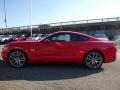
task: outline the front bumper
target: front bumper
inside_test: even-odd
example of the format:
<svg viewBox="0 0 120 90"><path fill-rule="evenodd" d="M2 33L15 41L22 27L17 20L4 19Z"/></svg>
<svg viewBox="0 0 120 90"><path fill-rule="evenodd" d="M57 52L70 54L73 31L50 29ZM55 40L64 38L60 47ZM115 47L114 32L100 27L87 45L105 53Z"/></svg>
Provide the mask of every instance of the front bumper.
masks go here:
<svg viewBox="0 0 120 90"><path fill-rule="evenodd" d="M8 52L4 50L5 51L1 51L1 55L3 60L6 61L7 61Z"/></svg>

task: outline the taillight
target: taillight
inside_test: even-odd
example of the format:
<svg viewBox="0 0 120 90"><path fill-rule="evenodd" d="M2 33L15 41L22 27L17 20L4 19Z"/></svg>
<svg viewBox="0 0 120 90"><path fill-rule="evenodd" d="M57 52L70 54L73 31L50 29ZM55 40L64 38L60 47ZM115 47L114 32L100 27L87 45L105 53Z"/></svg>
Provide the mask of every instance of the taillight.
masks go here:
<svg viewBox="0 0 120 90"><path fill-rule="evenodd" d="M111 41L112 45L112 47L116 48L114 49L117 50L117 43L113 41Z"/></svg>
<svg viewBox="0 0 120 90"><path fill-rule="evenodd" d="M116 46L116 42L112 41L111 42L113 46Z"/></svg>

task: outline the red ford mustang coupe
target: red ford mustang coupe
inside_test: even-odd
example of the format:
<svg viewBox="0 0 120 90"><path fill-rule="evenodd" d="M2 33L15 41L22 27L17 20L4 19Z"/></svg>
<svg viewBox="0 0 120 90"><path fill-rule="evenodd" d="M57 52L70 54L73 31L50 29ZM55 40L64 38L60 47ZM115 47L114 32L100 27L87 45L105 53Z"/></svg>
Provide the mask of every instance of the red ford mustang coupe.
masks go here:
<svg viewBox="0 0 120 90"><path fill-rule="evenodd" d="M97 69L101 67L103 63L105 63L112 62L116 60L116 50L115 43L111 41L106 41L100 40L94 37L84 34L78 32L66 31L60 31L48 35L44 37L39 40L29 40L12 42L5 45L2 50L2 59L6 61L13 67L19 68L25 66L26 64L39 63L74 63L85 64L88 68L93 69Z"/></svg>

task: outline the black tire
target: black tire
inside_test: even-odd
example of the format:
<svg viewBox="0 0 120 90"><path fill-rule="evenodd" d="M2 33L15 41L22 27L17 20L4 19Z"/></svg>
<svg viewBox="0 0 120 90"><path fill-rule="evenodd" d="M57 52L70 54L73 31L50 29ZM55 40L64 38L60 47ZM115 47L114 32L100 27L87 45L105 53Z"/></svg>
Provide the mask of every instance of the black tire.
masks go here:
<svg viewBox="0 0 120 90"><path fill-rule="evenodd" d="M15 68L20 68L24 67L27 63L27 59L25 53L19 50L14 50L10 52L8 56L8 59L9 65Z"/></svg>
<svg viewBox="0 0 120 90"><path fill-rule="evenodd" d="M90 52L86 55L84 62L87 67L91 69L97 69L101 68L102 65L104 60L103 56L100 52L94 51Z"/></svg>

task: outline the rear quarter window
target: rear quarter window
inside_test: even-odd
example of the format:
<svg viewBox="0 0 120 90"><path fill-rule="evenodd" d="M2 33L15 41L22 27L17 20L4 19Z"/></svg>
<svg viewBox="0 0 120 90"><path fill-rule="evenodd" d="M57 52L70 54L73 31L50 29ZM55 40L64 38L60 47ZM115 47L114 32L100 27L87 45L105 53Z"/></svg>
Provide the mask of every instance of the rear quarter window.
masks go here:
<svg viewBox="0 0 120 90"><path fill-rule="evenodd" d="M89 37L81 35L73 34L71 34L71 41L85 41L89 40Z"/></svg>

